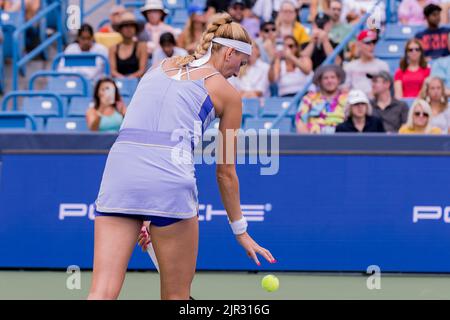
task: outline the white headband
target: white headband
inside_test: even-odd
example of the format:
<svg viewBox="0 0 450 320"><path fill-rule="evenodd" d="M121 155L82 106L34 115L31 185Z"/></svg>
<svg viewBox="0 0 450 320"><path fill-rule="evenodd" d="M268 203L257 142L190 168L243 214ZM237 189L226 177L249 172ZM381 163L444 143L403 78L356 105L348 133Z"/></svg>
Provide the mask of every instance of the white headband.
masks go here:
<svg viewBox="0 0 450 320"><path fill-rule="evenodd" d="M225 38L213 38L213 39L206 54L202 57L199 59L195 60L189 64L192 67L199 67L205 64L210 60L212 53L212 48L213 42L216 43L220 44L227 47L233 48L238 51L248 55L250 56L252 53L252 45L242 41Z"/></svg>

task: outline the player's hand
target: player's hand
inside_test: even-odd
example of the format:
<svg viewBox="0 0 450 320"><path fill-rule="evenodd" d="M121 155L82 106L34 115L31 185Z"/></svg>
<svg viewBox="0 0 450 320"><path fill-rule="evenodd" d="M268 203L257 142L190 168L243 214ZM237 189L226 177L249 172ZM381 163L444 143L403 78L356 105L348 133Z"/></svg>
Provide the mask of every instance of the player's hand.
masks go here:
<svg viewBox="0 0 450 320"><path fill-rule="evenodd" d="M258 245L250 236L247 232L244 233L236 236L237 240L243 247L246 251L247 255L254 260L254 261L259 267L261 264L258 259L257 254L259 254L263 256L267 261L271 263L275 263L276 261L270 252L270 251Z"/></svg>
<svg viewBox="0 0 450 320"><path fill-rule="evenodd" d="M151 242L151 238L147 228L145 225L143 225L140 232L137 240L139 245L142 249L143 253L144 252L146 251L148 246Z"/></svg>

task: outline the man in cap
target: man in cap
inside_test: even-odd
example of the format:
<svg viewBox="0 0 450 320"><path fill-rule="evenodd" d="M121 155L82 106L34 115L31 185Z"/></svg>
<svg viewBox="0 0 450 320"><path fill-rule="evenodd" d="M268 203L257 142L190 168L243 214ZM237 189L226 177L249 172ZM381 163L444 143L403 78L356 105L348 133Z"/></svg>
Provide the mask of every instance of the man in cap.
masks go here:
<svg viewBox="0 0 450 320"><path fill-rule="evenodd" d="M257 37L259 33L259 29L260 23L258 18L245 17L245 10L248 9L247 2L244 0L231 0L230 4L228 8L228 12L235 22L239 23L244 27L251 37L253 39Z"/></svg>
<svg viewBox="0 0 450 320"><path fill-rule="evenodd" d="M347 78L345 86L349 89L358 89L363 91L366 95L371 96L372 87L371 82L366 76L367 73L372 74L381 71L385 71L389 72L389 66L385 61L375 58L374 53L374 48L378 39L378 36L376 32L371 30L363 30L358 35L356 44L360 54L360 58L352 61L345 65L344 68Z"/></svg>
<svg viewBox="0 0 450 320"><path fill-rule="evenodd" d="M427 21L428 26L425 30L418 32L415 36L415 38L419 39L421 43L426 57L428 61L449 55L448 44L448 35L450 31L450 28L446 27L440 27L441 19L441 7L435 4L430 4L424 7L424 14Z"/></svg>
<svg viewBox="0 0 450 320"><path fill-rule="evenodd" d="M374 97L371 101L371 104L373 108L373 115L381 119L385 128L386 132L397 133L400 128L407 120L409 110L408 106L404 101L398 100L392 95L393 79L389 72L383 71L365 75L372 81L372 93Z"/></svg>
<svg viewBox="0 0 450 320"><path fill-rule="evenodd" d="M371 132L373 133L377 132L381 133L385 132L382 121L379 118L372 116L372 108L366 94L360 90L351 90L348 95L346 110L346 121L340 124L336 128L336 132L357 133L367 133Z"/></svg>
<svg viewBox="0 0 450 320"><path fill-rule="evenodd" d="M318 68L314 75L313 82L316 86L317 92L310 92L304 96L299 106L296 116L296 125L298 133L334 133L336 126L344 121L344 109L347 102L347 94L342 92L339 87L345 80L345 74L340 66L334 65L326 65Z"/></svg>

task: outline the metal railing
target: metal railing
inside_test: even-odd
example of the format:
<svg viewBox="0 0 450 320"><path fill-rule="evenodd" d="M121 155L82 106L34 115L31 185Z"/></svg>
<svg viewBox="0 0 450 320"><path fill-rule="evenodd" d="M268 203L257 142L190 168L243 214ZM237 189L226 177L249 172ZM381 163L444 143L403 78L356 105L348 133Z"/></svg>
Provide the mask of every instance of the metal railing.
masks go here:
<svg viewBox="0 0 450 320"><path fill-rule="evenodd" d="M42 22L43 18L45 20L54 11L61 10L61 1L56 1L43 9L31 19L21 26L13 33L13 82L12 84L13 90L18 90L19 84L19 70L25 66L30 61L40 54L43 53L55 42L57 43L57 52L63 52L63 37L64 39L62 16L57 20L57 29L55 33L43 41L35 48L27 54L20 58L22 53L19 45L21 36L23 36L27 29L32 28L34 24L39 23L41 24L41 29L46 27L46 22Z"/></svg>

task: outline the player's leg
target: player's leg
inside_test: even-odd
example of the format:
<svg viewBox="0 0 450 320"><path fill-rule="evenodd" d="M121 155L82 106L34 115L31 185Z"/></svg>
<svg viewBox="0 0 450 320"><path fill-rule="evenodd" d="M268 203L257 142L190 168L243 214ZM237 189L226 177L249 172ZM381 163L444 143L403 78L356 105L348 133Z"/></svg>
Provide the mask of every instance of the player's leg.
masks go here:
<svg viewBox="0 0 450 320"><path fill-rule="evenodd" d="M135 247L138 235L142 225L142 221L135 219L117 217L99 216L95 218L94 266L93 277L90 292L88 299L116 299L119 295L125 276L129 260Z"/></svg>
<svg viewBox="0 0 450 320"><path fill-rule="evenodd" d="M189 300L191 284L193 280L195 273L198 248L198 216L193 218L180 221L165 227L161 227L155 226L152 222L150 225L150 231L152 242L160 268L161 290L161 299L166 300Z"/></svg>

